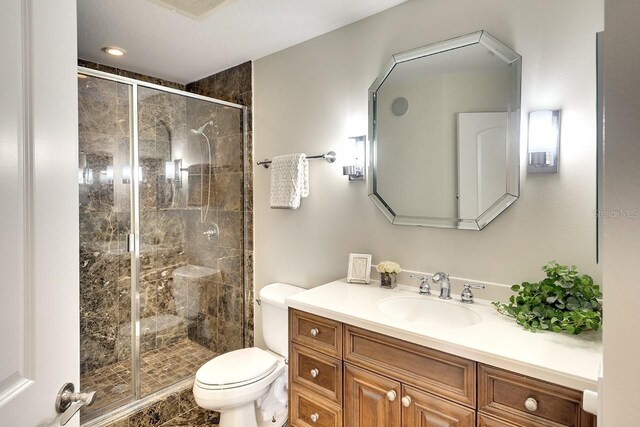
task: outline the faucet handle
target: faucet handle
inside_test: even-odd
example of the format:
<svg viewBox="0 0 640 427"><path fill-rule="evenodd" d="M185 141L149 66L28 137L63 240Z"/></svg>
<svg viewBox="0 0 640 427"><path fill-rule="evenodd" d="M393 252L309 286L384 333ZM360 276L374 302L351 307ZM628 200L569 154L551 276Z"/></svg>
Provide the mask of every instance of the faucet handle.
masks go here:
<svg viewBox="0 0 640 427"><path fill-rule="evenodd" d="M486 285L482 284L471 284L467 282L464 286L463 290L461 294L461 302L463 303L470 304L474 303L474 296L471 290L472 289L484 289Z"/></svg>
<svg viewBox="0 0 640 427"><path fill-rule="evenodd" d="M414 274L410 274L411 279L412 278L417 278L421 281L419 289L419 293L423 295L430 295L431 293L431 288L429 284L429 280L428 276L424 275L423 276Z"/></svg>

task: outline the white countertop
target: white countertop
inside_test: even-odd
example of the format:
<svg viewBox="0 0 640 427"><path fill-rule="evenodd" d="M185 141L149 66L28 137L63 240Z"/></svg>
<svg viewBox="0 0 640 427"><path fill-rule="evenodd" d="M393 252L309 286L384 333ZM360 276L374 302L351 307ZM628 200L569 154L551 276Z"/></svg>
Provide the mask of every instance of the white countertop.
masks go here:
<svg viewBox="0 0 640 427"><path fill-rule="evenodd" d="M598 372L602 356L602 336L600 332L584 332L577 336L547 332L532 333L524 330L513 319L498 313L490 302L476 298L475 304L464 305L481 316L482 320L473 326L452 328L443 324L436 327L425 324L391 318L377 308L379 302L390 297L415 295L416 298L430 298L445 304L462 305L458 295L452 295L453 299L448 301L439 300L437 295L423 296L417 294L417 288L401 286L391 290L381 288L374 281L370 285L350 284L342 279L299 293L286 299L290 307L438 350L554 383L578 390L597 390Z"/></svg>

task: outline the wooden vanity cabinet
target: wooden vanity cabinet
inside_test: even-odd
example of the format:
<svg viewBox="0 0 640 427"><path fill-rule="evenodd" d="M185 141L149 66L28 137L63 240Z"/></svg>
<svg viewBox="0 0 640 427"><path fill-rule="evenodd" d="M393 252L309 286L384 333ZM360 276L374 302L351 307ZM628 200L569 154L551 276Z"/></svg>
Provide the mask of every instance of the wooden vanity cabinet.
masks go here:
<svg viewBox="0 0 640 427"><path fill-rule="evenodd" d="M400 426L401 418L401 383L396 381L350 364L344 363L344 376L345 380L344 389L344 427L383 427Z"/></svg>
<svg viewBox="0 0 640 427"><path fill-rule="evenodd" d="M476 412L474 408L465 407L465 406L453 403L429 393L407 386L403 386L402 399L403 410L402 417L402 427L423 427L427 426L450 427L475 427Z"/></svg>
<svg viewBox="0 0 640 427"><path fill-rule="evenodd" d="M479 364L478 369L478 410L480 415L484 415L485 422L479 426L498 427L514 425L520 427L590 427L595 426L595 417L582 410L582 393L568 388L487 365ZM502 419L502 425L496 421Z"/></svg>
<svg viewBox="0 0 640 427"><path fill-rule="evenodd" d="M361 368L345 363L344 368L345 373L344 398L344 427L422 427L427 426L450 427L475 427L475 409L456 404L431 394Z"/></svg>
<svg viewBox="0 0 640 427"><path fill-rule="evenodd" d="M411 427L433 426L444 427L475 427L476 376L476 362L345 324L344 328L343 349L345 387L344 398L344 427L394 426Z"/></svg>
<svg viewBox="0 0 640 427"><path fill-rule="evenodd" d="M594 427L596 418L582 411L580 392L466 359L290 308L289 331L290 426L295 427L547 427Z"/></svg>
<svg viewBox="0 0 640 427"><path fill-rule="evenodd" d="M343 373L342 350L342 323L296 310L289 309L289 385L289 422L292 427L343 427Z"/></svg>

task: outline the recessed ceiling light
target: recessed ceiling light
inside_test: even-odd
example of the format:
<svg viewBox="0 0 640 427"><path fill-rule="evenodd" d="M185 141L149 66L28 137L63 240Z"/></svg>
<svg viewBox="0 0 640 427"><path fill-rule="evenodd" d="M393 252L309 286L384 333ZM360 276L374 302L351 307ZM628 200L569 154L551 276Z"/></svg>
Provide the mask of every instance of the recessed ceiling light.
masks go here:
<svg viewBox="0 0 640 427"><path fill-rule="evenodd" d="M127 52L123 49L118 47L103 47L101 50L106 53L110 55L117 56L122 56Z"/></svg>

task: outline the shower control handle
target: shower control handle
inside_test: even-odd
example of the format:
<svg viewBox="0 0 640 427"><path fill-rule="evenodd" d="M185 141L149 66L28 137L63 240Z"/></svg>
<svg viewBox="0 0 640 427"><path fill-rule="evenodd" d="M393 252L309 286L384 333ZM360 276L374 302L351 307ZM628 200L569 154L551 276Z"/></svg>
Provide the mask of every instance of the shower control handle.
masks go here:
<svg viewBox="0 0 640 427"><path fill-rule="evenodd" d="M65 383L57 395L55 407L58 413L62 414L59 421L60 426L66 425L77 412L84 406L89 406L93 404L96 398L96 393L95 391L87 393L75 392L75 386L71 383Z"/></svg>

